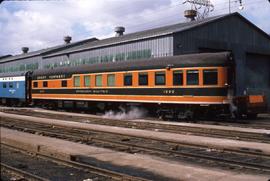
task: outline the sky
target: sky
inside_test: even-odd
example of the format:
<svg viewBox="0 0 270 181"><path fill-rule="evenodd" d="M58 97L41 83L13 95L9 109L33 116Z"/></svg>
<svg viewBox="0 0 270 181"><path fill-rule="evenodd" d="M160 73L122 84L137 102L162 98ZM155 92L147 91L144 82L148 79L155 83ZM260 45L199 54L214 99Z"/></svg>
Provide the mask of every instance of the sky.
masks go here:
<svg viewBox="0 0 270 181"><path fill-rule="evenodd" d="M188 20L183 16L184 10L192 8L188 2L183 4L184 0L52 0L34 1L28 0L24 1L6 0L0 4L0 55L17 54L21 54L21 47L27 46L32 51L63 44L63 37L67 35L72 36L72 42L94 37L101 39L114 36L114 27L119 26L123 26L127 29L125 33L130 33L167 25L180 23ZM239 10L239 1L235 0L231 0L231 12L238 12L250 21L270 35L270 4L268 0L242 0L243 10ZM229 13L229 0L210 0L214 6L214 10L207 16L214 16ZM202 8L198 11L202 11Z"/></svg>

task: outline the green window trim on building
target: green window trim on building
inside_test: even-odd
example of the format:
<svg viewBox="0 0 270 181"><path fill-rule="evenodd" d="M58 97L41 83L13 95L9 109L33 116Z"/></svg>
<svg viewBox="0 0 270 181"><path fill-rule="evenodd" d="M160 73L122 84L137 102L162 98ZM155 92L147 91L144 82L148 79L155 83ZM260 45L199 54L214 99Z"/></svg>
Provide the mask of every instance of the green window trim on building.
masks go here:
<svg viewBox="0 0 270 181"><path fill-rule="evenodd" d="M66 61L62 62L63 61L56 63L52 63L44 65L44 68L47 69L53 69L57 67L61 67L76 66L88 64L104 63L111 62L123 61L130 60L136 60L146 58L150 58L152 54L152 53L151 49L145 49L143 50L134 51L123 53L125 52L120 53L107 55L94 57L85 58L81 58L76 60L74 59L67 63Z"/></svg>
<svg viewBox="0 0 270 181"><path fill-rule="evenodd" d="M97 87L101 87L102 85L102 75L96 75L95 78L95 86Z"/></svg>
<svg viewBox="0 0 270 181"><path fill-rule="evenodd" d="M110 86L115 86L115 75L113 74L109 74L107 77L107 85Z"/></svg>
<svg viewBox="0 0 270 181"><path fill-rule="evenodd" d="M42 68L49 69L53 69L59 67L66 67L83 65L88 64L104 63L109 62L113 62L131 60L137 60L145 58L150 58L152 54L152 53L151 49L143 49L145 50L140 50L128 52L124 52L113 54L101 56L91 57L69 60L62 61L49 63L44 65ZM17 64L11 66L5 67L0 67L0 73L14 72L23 71L32 71L38 69L40 67L38 62L35 63Z"/></svg>
<svg viewBox="0 0 270 181"><path fill-rule="evenodd" d="M0 73L16 72L21 71L32 71L38 69L38 63L31 63L29 64L18 64L7 67L1 67L0 69Z"/></svg>

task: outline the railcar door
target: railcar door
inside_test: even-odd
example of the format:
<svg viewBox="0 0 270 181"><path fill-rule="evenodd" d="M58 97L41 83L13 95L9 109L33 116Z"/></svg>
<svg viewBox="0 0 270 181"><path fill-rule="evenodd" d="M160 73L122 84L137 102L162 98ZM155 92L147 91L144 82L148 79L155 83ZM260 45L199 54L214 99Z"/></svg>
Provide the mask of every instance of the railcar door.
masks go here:
<svg viewBox="0 0 270 181"><path fill-rule="evenodd" d="M25 92L26 96L25 94L26 99L26 103L29 104L32 102L32 98L31 94L32 95L31 91L32 77L32 72L27 72L25 75L26 80L25 81Z"/></svg>

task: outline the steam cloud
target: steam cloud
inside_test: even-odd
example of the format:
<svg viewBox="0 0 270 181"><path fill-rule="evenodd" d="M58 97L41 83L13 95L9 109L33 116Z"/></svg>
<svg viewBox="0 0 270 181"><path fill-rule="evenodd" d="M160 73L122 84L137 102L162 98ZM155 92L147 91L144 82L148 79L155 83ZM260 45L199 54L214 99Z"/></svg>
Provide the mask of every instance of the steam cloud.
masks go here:
<svg viewBox="0 0 270 181"><path fill-rule="evenodd" d="M128 110L124 109L125 108L120 107L120 111L107 111L102 117L104 118L117 119L121 120L126 119L136 119L145 117L147 112L146 110L138 108L139 107L132 107Z"/></svg>

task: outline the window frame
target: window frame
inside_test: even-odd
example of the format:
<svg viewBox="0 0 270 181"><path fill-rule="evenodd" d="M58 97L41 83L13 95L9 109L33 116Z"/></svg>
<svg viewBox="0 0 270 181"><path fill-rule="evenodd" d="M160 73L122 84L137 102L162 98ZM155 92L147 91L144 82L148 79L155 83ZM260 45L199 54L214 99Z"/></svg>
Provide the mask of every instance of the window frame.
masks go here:
<svg viewBox="0 0 270 181"><path fill-rule="evenodd" d="M84 80L84 87L90 87L91 86L91 76L90 75L84 75L83 80ZM86 80L87 77L89 79L88 84ZM87 83L87 84L86 83Z"/></svg>
<svg viewBox="0 0 270 181"><path fill-rule="evenodd" d="M123 80L124 86L132 86L133 84L133 79L132 81L133 77L132 73L127 73L129 74L124 74L124 82ZM130 77L130 83L128 84L127 85L126 78L129 77Z"/></svg>
<svg viewBox="0 0 270 181"><path fill-rule="evenodd" d="M213 85L218 85L218 69L203 69L202 73L203 75L203 85L207 85L205 86L210 85L208 86ZM206 78L205 73L209 73L210 72L211 73L215 72L213 73L216 73L215 79L215 83L205 83L205 81L210 80L208 79L206 80L205 78L205 76ZM208 71L208 72L204 72L207 71Z"/></svg>
<svg viewBox="0 0 270 181"><path fill-rule="evenodd" d="M166 85L166 72L164 71L158 71L160 72L155 72L155 85L162 86ZM162 83L158 83L157 80L157 76L161 76L162 74L164 78L164 82Z"/></svg>
<svg viewBox="0 0 270 181"><path fill-rule="evenodd" d="M13 82L9 82L8 86L9 84L9 86L7 87L12 88L14 87Z"/></svg>
<svg viewBox="0 0 270 181"><path fill-rule="evenodd" d="M115 82L116 78L115 74L108 74L107 77L107 86L110 87L114 87L116 82L116 80ZM113 78L113 84L111 84L110 79L112 76Z"/></svg>
<svg viewBox="0 0 270 181"><path fill-rule="evenodd" d="M80 76L76 75L78 76L74 76L73 79L73 87L80 87L81 85L80 80ZM76 80L77 80L77 81L76 82ZM78 83L78 84L77 85L77 83Z"/></svg>
<svg viewBox="0 0 270 181"><path fill-rule="evenodd" d="M173 73L173 85L176 86L183 86L184 84L184 70L174 70ZM174 76L181 74L182 78L181 76L181 80L180 84L178 80L178 82L176 82L176 78L178 78Z"/></svg>
<svg viewBox="0 0 270 181"><path fill-rule="evenodd" d="M200 83L200 73L199 69L189 69L191 70L186 70L186 85L189 86L198 86ZM196 82L198 83L194 84L196 83L190 84L189 81L189 75L191 75L192 74L197 74L198 75L197 78ZM192 73L194 72L196 71L196 73ZM191 73L189 73L190 71Z"/></svg>
<svg viewBox="0 0 270 181"><path fill-rule="evenodd" d="M7 88L7 82L3 82L3 87L2 85L3 88Z"/></svg>
<svg viewBox="0 0 270 181"><path fill-rule="evenodd" d="M67 80L62 80L61 83L61 87L67 87Z"/></svg>
<svg viewBox="0 0 270 181"><path fill-rule="evenodd" d="M95 87L102 87L103 85L102 78L102 74L97 74L99 75L95 75ZM98 84L98 81L97 81L100 76L100 84Z"/></svg>
<svg viewBox="0 0 270 181"><path fill-rule="evenodd" d="M48 81L43 81L42 85L44 86L42 87L48 87Z"/></svg>
<svg viewBox="0 0 270 181"><path fill-rule="evenodd" d="M148 86L149 82L149 77L147 72L141 72L140 74L139 72L138 79L138 85L141 86ZM143 78L146 77L146 82L145 83L140 81L142 81L141 77L142 78Z"/></svg>
<svg viewBox="0 0 270 181"><path fill-rule="evenodd" d="M37 88L38 86L38 82L34 81L36 82L33 82L33 88Z"/></svg>

